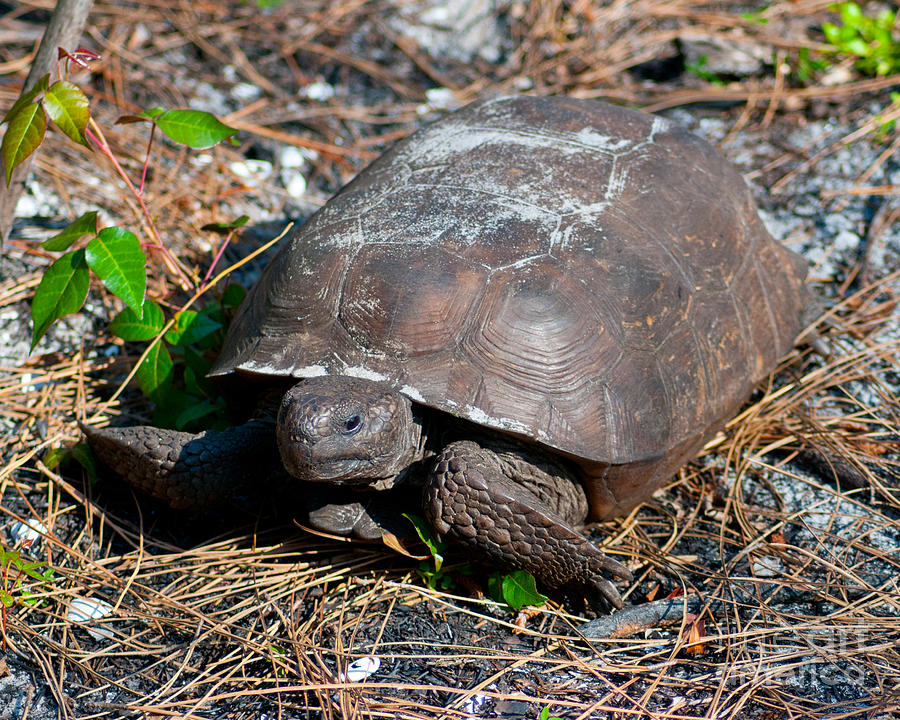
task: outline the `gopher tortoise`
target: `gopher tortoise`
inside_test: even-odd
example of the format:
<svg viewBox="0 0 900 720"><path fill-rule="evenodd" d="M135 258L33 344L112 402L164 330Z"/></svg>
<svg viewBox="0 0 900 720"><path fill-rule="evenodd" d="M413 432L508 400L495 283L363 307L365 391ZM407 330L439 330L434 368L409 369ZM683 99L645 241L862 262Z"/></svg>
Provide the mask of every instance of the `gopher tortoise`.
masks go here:
<svg viewBox="0 0 900 720"><path fill-rule="evenodd" d="M145 427L87 431L96 453L133 483L177 506L205 505L238 485L259 483L276 442L284 470L296 480L340 486L340 497L312 514L312 525L347 534L372 525L360 489L423 494L424 514L437 533L463 543L479 556L507 567L527 569L546 585L595 591L618 607L622 602L608 575L629 579L629 572L580 533L579 525L620 515L639 504L701 449L791 347L801 328L809 299L803 259L777 244L764 228L744 179L711 146L665 119L595 101L525 96L476 102L399 141L299 228L271 261L237 313L212 376L240 377L231 392L257 393L250 379L291 379L274 423L258 419L231 430L194 435Z"/></svg>

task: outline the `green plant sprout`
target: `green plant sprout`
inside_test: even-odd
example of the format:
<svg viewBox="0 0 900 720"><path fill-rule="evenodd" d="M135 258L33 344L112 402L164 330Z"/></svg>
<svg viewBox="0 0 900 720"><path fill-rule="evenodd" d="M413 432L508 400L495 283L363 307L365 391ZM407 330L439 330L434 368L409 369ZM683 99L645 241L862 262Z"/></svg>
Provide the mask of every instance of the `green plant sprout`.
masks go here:
<svg viewBox="0 0 900 720"><path fill-rule="evenodd" d="M813 56L808 47L800 47L797 52L797 58L792 69L794 78L802 83L807 83L814 78L817 73L827 69L831 63L826 59Z"/></svg>
<svg viewBox="0 0 900 720"><path fill-rule="evenodd" d="M2 569L2 583L0 583L0 631L2 635L4 651L7 646L7 638L6 627L8 611L18 603L27 606L35 606L41 599L25 584L26 579L30 578L41 584L52 582L54 572L52 568L46 567L46 563L30 561L23 558L18 549L6 550L0 542L0 569Z"/></svg>
<svg viewBox="0 0 900 720"><path fill-rule="evenodd" d="M895 131L897 123L897 118L893 118L888 120L879 120L887 115L900 109L900 92L895 91L890 93L891 103L878 117L880 124L877 134L878 139L884 140Z"/></svg>
<svg viewBox="0 0 900 720"><path fill-rule="evenodd" d="M726 83L715 73L708 69L708 55L699 55L694 63L689 63L684 66L686 70L702 80L717 86L722 86Z"/></svg>
<svg viewBox="0 0 900 720"><path fill-rule="evenodd" d="M544 706L541 710L539 716L539 720L562 720L564 719L557 716L551 716L550 713L549 706Z"/></svg>
<svg viewBox="0 0 900 720"><path fill-rule="evenodd" d="M538 591L534 577L525 570L517 570L510 573L493 573L488 580L488 592L498 602L506 604L513 611L517 611L526 605L541 606L549 599ZM430 590L448 590L454 587L453 579L443 569L443 554L446 548L446 542L440 541L436 538L429 524L420 516L407 513L403 514L413 525L419 538L427 546L432 560L423 560L416 571ZM466 568L462 572L467 575L470 571Z"/></svg>
<svg viewBox="0 0 900 720"><path fill-rule="evenodd" d="M441 541L436 538L430 526L425 519L420 516L410 513L402 513L413 525L419 538L428 548L431 559L421 561L417 569L417 573L430 590L451 590L454 586L453 579L448 575L443 567L443 554L446 548L446 542Z"/></svg>
<svg viewBox="0 0 900 720"><path fill-rule="evenodd" d="M824 23L822 29L828 43L833 47L828 51L857 57L854 64L859 71L868 75L884 76L900 72L900 38L895 37L896 10L883 9L874 17L864 14L859 4L849 1L829 6L829 10L837 12L840 17L840 24Z"/></svg>

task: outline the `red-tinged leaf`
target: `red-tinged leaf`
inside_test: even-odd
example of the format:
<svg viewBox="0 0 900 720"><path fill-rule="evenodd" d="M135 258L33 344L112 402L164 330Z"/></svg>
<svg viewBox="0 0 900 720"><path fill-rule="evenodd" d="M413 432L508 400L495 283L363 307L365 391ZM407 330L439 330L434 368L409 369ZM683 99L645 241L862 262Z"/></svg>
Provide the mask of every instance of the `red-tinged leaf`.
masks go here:
<svg viewBox="0 0 900 720"><path fill-rule="evenodd" d="M41 247L52 252L60 252L68 249L72 243L87 235L96 235L98 231L98 211L90 211L85 213L67 226L64 230L41 243Z"/></svg>
<svg viewBox="0 0 900 720"><path fill-rule="evenodd" d="M7 130L0 145L0 149L6 169L6 182L9 186L12 171L40 146L46 131L46 116L38 103L33 102L24 106L14 115L10 117Z"/></svg>
<svg viewBox="0 0 900 720"><path fill-rule="evenodd" d="M703 641L706 636L705 627L705 621L702 619L698 619L686 628L688 636L685 652L694 655L699 655L705 653L707 644Z"/></svg>
<svg viewBox="0 0 900 720"><path fill-rule="evenodd" d="M58 51L58 60L66 59L83 68L88 68L88 61L93 61L98 60L102 57L98 53L84 48L79 48L73 51L69 52L59 46Z"/></svg>
<svg viewBox="0 0 900 720"><path fill-rule="evenodd" d="M138 315L142 315L142 309L146 284L146 257L136 236L129 231L118 227L109 227L101 230L96 238L89 242L86 248L86 258L89 265L108 289L116 295Z"/></svg>
<svg viewBox="0 0 900 720"><path fill-rule="evenodd" d="M78 86L68 81L60 80L52 84L44 95L42 103L52 122L68 137L76 143L88 146L84 133L90 118L90 112L88 99Z"/></svg>
<svg viewBox="0 0 900 720"><path fill-rule="evenodd" d="M147 355L141 363L136 374L136 378L142 391L152 399L160 397L171 385L173 373L173 363L170 355L164 344L160 341L154 344Z"/></svg>
<svg viewBox="0 0 900 720"><path fill-rule="evenodd" d="M14 103L4 116L2 122L5 123L13 116L18 113L21 109L33 101L40 93L45 91L49 86L49 73L40 78L31 90L22 94Z"/></svg>
<svg viewBox="0 0 900 720"><path fill-rule="evenodd" d="M149 119L140 115L127 114L121 116L116 119L115 124L131 124L143 122L144 123L149 123L153 121Z"/></svg>
<svg viewBox="0 0 900 720"><path fill-rule="evenodd" d="M204 149L214 146L223 140L236 134L237 130L226 125L210 113L194 110L168 110L156 116L155 121L162 132L174 142L196 149Z"/></svg>
<svg viewBox="0 0 900 720"><path fill-rule="evenodd" d="M143 316L138 316L129 306L119 312L110 324L109 329L116 336L127 341L146 341L155 338L163 328L165 321L163 310L154 302L146 301L143 307Z"/></svg>
<svg viewBox="0 0 900 720"><path fill-rule="evenodd" d="M67 314L77 312L83 305L87 295L89 283L89 271L86 263L84 250L77 250L65 254L47 268L33 298L31 311L34 328L31 347L32 351L51 324L57 319Z"/></svg>

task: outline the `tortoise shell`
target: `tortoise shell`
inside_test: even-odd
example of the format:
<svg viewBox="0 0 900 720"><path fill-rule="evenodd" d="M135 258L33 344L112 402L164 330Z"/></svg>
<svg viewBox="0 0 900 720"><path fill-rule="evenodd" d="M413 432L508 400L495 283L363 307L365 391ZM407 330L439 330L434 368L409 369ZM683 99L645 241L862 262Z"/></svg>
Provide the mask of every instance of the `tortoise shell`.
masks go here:
<svg viewBox="0 0 900 720"><path fill-rule="evenodd" d="M801 327L807 296L804 260L776 243L763 226L743 177L708 144L663 118L594 101L520 96L474 103L409 136L370 165L295 232L268 265L232 324L213 375L238 371L269 376L351 375L387 381L419 404L537 442L582 463L594 520L621 512L643 500L708 440L791 346Z"/></svg>

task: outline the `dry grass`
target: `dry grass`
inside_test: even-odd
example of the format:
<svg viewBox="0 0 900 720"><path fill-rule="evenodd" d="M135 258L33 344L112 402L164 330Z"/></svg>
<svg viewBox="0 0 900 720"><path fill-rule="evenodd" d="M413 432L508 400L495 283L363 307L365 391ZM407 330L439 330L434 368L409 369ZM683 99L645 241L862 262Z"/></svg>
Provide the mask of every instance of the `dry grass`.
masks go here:
<svg viewBox="0 0 900 720"><path fill-rule="evenodd" d="M520 626L493 603L460 588L460 596L425 589L409 561L381 548L325 541L292 528L246 528L185 544L176 519L101 485L102 501L77 473L60 474L42 464L46 451L78 440L76 421L100 408L137 359L124 353L106 360L91 351L106 337L1 368L0 408L16 429L5 437L0 471L1 525L39 518L48 532L29 553L55 570L52 582L31 588L42 600L33 607L18 603L5 613L5 641L11 654L36 666L67 717L260 717L468 717L481 697L492 714L533 718L544 705L566 717L887 717L900 711L900 593L898 589L900 416L898 397L897 276L878 277L864 261L847 271L842 300L825 331L833 355L826 361L798 350L710 449L647 505L624 520L606 525L611 552L637 572L627 597L636 604L682 588L700 620L621 639L589 640L580 634L580 620L553 603ZM220 81L224 63L264 93L224 119L243 130L247 145L268 139L317 150L310 187L335 187L413 126L427 89L437 82L462 101L520 88L527 77L535 92L604 97L657 109L700 100L735 103L733 133L798 121L821 106L857 121L858 132L787 152L759 171L776 177L776 192L847 142L865 142L881 128L859 100L881 100L898 78L864 79L848 71L842 82L797 86L783 69L800 49L821 42L814 29L828 2L775 2L764 11L768 23L752 22L738 3L703 4L694 0L597 3L555 0L508 3L511 49L500 64L439 62L384 23L384 2L297 0L262 15L250 4L169 2L97 3L89 36L105 57L93 79L94 113L108 123L120 113L155 104L184 105ZM209 257L196 241L202 223L229 219L254 205L277 217L288 200L276 186L247 189L228 171L242 149L217 148L209 165L198 166L174 149L163 149L148 200L173 247L201 276ZM686 73L673 81L648 79L628 69L672 54L675 39L749 46L780 60L777 71L718 87ZM114 221L140 226L137 211L115 191L111 173L79 150L55 141L40 158L36 176L74 209L99 204ZM46 260L33 243L17 239L7 249L26 270L0 283L0 315L23 313ZM8 107L16 93L33 26L22 13L49 4L35 0L8 14L0 27L22 36L0 56L0 107ZM108 602L111 612L93 625L97 638L66 618L74 597ZM296 89L321 76L357 91L326 103L297 102ZM380 657L382 668L364 684L342 681L347 662L368 654ZM145 142L134 125L115 132L121 154L137 168ZM107 411L141 416L147 407L129 394ZM158 268L149 292L159 299L178 300ZM875 169L848 180L848 192L866 192ZM887 202L878 233L897 220L897 205ZM97 297L97 313L108 316L110 299ZM847 198L823 197L832 208Z"/></svg>

